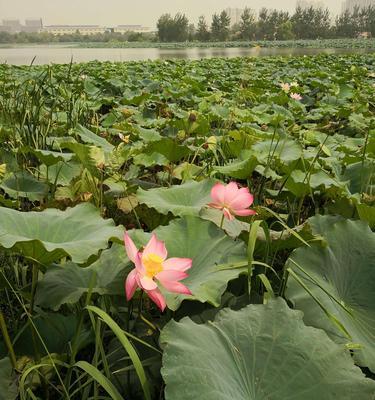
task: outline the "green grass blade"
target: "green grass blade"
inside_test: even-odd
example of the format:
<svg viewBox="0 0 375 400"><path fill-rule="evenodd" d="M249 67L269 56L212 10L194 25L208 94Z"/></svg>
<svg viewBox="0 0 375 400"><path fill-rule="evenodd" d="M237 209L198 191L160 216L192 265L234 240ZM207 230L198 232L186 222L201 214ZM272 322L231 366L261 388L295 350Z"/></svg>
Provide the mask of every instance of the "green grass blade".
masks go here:
<svg viewBox="0 0 375 400"><path fill-rule="evenodd" d="M145 372L141 361L136 351L124 332L120 327L107 313L100 309L96 307L92 306L87 306L88 310L98 315L108 326L113 332L115 334L132 361L133 364L141 384L143 390L144 396L146 400L151 400L151 396L149 386Z"/></svg>
<svg viewBox="0 0 375 400"><path fill-rule="evenodd" d="M83 370L95 380L111 397L114 400L124 400L124 399L117 390L115 386L110 382L108 378L103 375L99 370L87 362L85 361L80 361L75 364L75 366Z"/></svg>

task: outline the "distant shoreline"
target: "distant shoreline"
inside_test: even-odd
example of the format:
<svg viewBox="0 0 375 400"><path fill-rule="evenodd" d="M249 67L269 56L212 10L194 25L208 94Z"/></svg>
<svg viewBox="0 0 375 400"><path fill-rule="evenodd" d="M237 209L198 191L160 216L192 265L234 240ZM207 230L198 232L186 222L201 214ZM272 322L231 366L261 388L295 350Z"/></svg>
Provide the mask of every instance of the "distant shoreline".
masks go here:
<svg viewBox="0 0 375 400"><path fill-rule="evenodd" d="M171 43L149 42L76 42L58 43L54 42L46 43L19 43L15 44L5 43L0 44L0 48L29 48L33 47L70 48L144 48L171 49L198 48L254 48L258 47L265 48L318 48L375 49L375 38L369 39L345 39L301 40L271 41L252 41L248 42L244 41L220 42L193 42Z"/></svg>

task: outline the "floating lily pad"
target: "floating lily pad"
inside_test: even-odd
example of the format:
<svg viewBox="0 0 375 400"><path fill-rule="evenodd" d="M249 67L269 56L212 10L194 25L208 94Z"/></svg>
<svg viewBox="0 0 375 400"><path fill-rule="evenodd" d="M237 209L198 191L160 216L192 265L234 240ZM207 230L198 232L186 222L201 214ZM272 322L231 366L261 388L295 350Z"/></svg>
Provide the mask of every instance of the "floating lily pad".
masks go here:
<svg viewBox="0 0 375 400"><path fill-rule="evenodd" d="M66 256L71 258L73 262L84 263L92 256L97 255L100 250L106 248L109 240L122 236L122 228L115 227L113 220L101 218L98 211L93 205L87 203L62 211L53 208L40 212L22 212L0 207L0 246L13 251L35 259L42 263L49 263Z"/></svg>
<svg viewBox="0 0 375 400"><path fill-rule="evenodd" d="M33 153L39 160L39 161L47 166L51 166L59 162L65 162L69 161L74 157L74 153L66 153L55 151L35 149L29 147L25 147L21 149L21 151L26 153L28 153L26 152Z"/></svg>
<svg viewBox="0 0 375 400"><path fill-rule="evenodd" d="M124 246L119 244L114 244L109 250L105 250L97 261L90 266L85 268L81 267L76 264L69 262L63 265L57 265L48 269L43 278L38 284L36 298L36 304L42 307L57 310L64 304L74 304L91 288L92 292L101 295L125 295L124 288L124 283L126 275L126 269L130 269L129 261L124 250Z"/></svg>
<svg viewBox="0 0 375 400"><path fill-rule="evenodd" d="M139 202L145 204L149 207L155 209L162 214L168 214L170 211L174 216L193 215L198 216L201 208L211 201L210 191L215 182L212 180L206 180L199 182L191 181L181 185L172 186L169 188L160 188L147 190L139 189L137 195Z"/></svg>
<svg viewBox="0 0 375 400"><path fill-rule="evenodd" d="M349 338L327 317L317 303L301 285L290 276L288 283L287 296L297 308L303 311L306 324L323 329L329 334L331 338L339 343L354 343L362 347L354 350L355 358L359 365L368 367L375 373L375 235L366 224L360 221L342 220L338 218L317 216L310 219L313 232L322 235L328 243L328 247L315 246L308 248L299 248L292 254L288 262L288 267L292 268L313 295L335 318L341 322L351 337Z"/></svg>
<svg viewBox="0 0 375 400"><path fill-rule="evenodd" d="M324 331L303 325L302 312L290 310L282 299L277 299L265 305L250 305L239 311L225 309L219 312L214 321L198 325L187 317L178 322L172 321L163 329L160 340L164 346L162 374L166 384L165 395L166 400L193 400L197 399L214 400L282 400L290 399L302 400L350 400L354 399L367 400L374 394L375 382L364 377L359 368L355 367L347 350L331 341Z"/></svg>
<svg viewBox="0 0 375 400"><path fill-rule="evenodd" d="M76 129L76 133L81 139L84 143L92 144L93 145L102 148L104 152L109 153L114 150L114 146L108 142L108 141L84 127L82 125L78 125Z"/></svg>
<svg viewBox="0 0 375 400"><path fill-rule="evenodd" d="M28 172L24 171L10 175L0 184L0 188L4 190L10 197L16 199L20 197L26 198L32 201L40 201L44 199L48 192L48 185L40 181Z"/></svg>

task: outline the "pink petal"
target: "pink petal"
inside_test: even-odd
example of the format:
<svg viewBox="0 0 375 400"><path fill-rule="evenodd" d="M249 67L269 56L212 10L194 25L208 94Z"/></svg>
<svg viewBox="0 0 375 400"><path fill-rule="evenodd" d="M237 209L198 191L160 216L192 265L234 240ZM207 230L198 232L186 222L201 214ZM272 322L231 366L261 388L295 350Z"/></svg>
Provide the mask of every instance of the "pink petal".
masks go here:
<svg viewBox="0 0 375 400"><path fill-rule="evenodd" d="M225 195L225 190L226 190L225 186L221 183L216 183L211 190L211 198L213 199L213 203L218 205L224 203Z"/></svg>
<svg viewBox="0 0 375 400"><path fill-rule="evenodd" d="M162 312L163 312L166 307L166 302L164 297L161 293L159 289L155 289L155 290L146 291L147 294L150 298L159 308Z"/></svg>
<svg viewBox="0 0 375 400"><path fill-rule="evenodd" d="M233 209L245 209L249 207L253 204L254 198L252 194L251 195L248 191L246 192L242 192L238 194L234 200L229 204L228 205Z"/></svg>
<svg viewBox="0 0 375 400"><path fill-rule="evenodd" d="M163 266L164 270L170 270L185 271L191 268L192 264L192 259L188 258L171 258L163 262Z"/></svg>
<svg viewBox="0 0 375 400"><path fill-rule="evenodd" d="M145 290L152 290L157 289L157 285L155 281L153 279L146 276L141 276L139 279L140 286Z"/></svg>
<svg viewBox="0 0 375 400"><path fill-rule="evenodd" d="M223 212L226 219L227 218L229 220L233 220L234 218L230 211L226 208L223 208Z"/></svg>
<svg viewBox="0 0 375 400"><path fill-rule="evenodd" d="M164 281L162 284L166 290L170 291L169 292L181 294L191 295L192 294L191 292L186 286L179 282L171 281Z"/></svg>
<svg viewBox="0 0 375 400"><path fill-rule="evenodd" d="M236 182L230 182L225 188L225 197L224 201L226 205L228 205L234 200L237 195L239 190Z"/></svg>
<svg viewBox="0 0 375 400"><path fill-rule="evenodd" d="M150 240L145 247L142 256L145 256L151 253L159 256L164 260L166 259L167 255L167 250L163 241L158 240L155 234L153 234Z"/></svg>
<svg viewBox="0 0 375 400"><path fill-rule="evenodd" d="M136 247L134 243L126 231L124 235L124 240L126 252L128 257L131 261L135 263L137 252L138 254L138 250Z"/></svg>
<svg viewBox="0 0 375 400"><path fill-rule="evenodd" d="M164 282L169 281L178 281L184 279L189 276L185 272L176 270L164 270L166 271L162 271L155 276L156 280L157 278L164 286Z"/></svg>
<svg viewBox="0 0 375 400"><path fill-rule="evenodd" d="M221 209L223 208L223 204L213 203L209 203L207 204L208 206L209 207L217 209Z"/></svg>
<svg viewBox="0 0 375 400"><path fill-rule="evenodd" d="M234 210L235 215L242 216L256 215L257 213L256 211L248 209L242 209L244 210L239 209L241 210Z"/></svg>
<svg viewBox="0 0 375 400"><path fill-rule="evenodd" d="M138 286L136 276L137 274L136 269L133 269L128 275L126 280L125 287L126 297L128 301L133 297L134 293Z"/></svg>
<svg viewBox="0 0 375 400"><path fill-rule="evenodd" d="M141 261L142 253L140 252L138 252L135 258L135 259L134 263L138 272L139 273L143 275L144 275L145 271Z"/></svg>

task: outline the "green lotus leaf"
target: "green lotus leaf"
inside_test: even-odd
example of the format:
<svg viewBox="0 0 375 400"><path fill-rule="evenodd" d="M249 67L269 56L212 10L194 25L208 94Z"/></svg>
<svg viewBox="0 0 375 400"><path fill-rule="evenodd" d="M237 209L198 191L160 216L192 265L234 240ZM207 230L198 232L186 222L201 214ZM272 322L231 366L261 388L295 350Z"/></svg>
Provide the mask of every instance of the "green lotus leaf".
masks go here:
<svg viewBox="0 0 375 400"><path fill-rule="evenodd" d="M101 295L124 295L124 282L126 275L126 269L130 269L130 265L123 245L115 244L109 250L105 250L97 261L88 267L84 268L70 262L63 265L57 265L52 267L47 270L42 280L39 281L36 296L36 304L42 307L57 310L64 304L75 304L90 288L93 293Z"/></svg>
<svg viewBox="0 0 375 400"><path fill-rule="evenodd" d="M244 160L243 158L237 159L223 166L218 166L214 167L214 170L224 175L239 179L246 179L250 177L252 173L255 169L258 163L257 159L253 156L248 153L247 157Z"/></svg>
<svg viewBox="0 0 375 400"><path fill-rule="evenodd" d="M35 343L39 355L46 355L47 353L44 346L45 345L50 353L67 353L77 331L79 320L78 316L72 313L67 316L57 313L46 313L42 312L33 317L33 322L40 336L36 336ZM15 350L17 355L21 356L25 355L35 357L36 355L36 348L32 345L30 345L30 339L33 334L32 326L28 319L24 326L21 327L14 344ZM85 333L81 332L80 342L87 338L88 332L84 328ZM40 341L40 337L44 342Z"/></svg>
<svg viewBox="0 0 375 400"><path fill-rule="evenodd" d="M35 149L28 147L20 148L21 152L28 153L32 153L37 157L39 161L47 166L51 166L59 162L65 162L69 161L74 157L74 153L66 153L55 151Z"/></svg>
<svg viewBox="0 0 375 400"><path fill-rule="evenodd" d="M264 305L250 305L239 311L225 309L219 312L214 321L198 325L187 317L178 322L172 321L163 329L160 340L164 346L162 374L166 384L165 395L166 400L193 400L197 399L214 400L314 400L318 399L331 400L367 400L373 398L375 387L375 382L364 377L359 368L354 365L347 350L331 341L324 331L303 325L302 312L290 310L283 300L279 299Z"/></svg>
<svg viewBox="0 0 375 400"><path fill-rule="evenodd" d="M266 140L259 142L252 146L252 150L259 160L267 161L270 154L274 157L287 164L293 161L297 160L302 157L302 150L301 146L294 141L286 137L283 137L278 140Z"/></svg>
<svg viewBox="0 0 375 400"><path fill-rule="evenodd" d="M366 160L364 163L360 162L349 165L346 169L345 173L342 177L344 181L348 181L348 188L351 194L366 192L364 193L374 193L375 189L375 162Z"/></svg>
<svg viewBox="0 0 375 400"><path fill-rule="evenodd" d="M87 143L103 149L104 152L109 153L113 151L114 150L114 146L108 142L108 141L94 133L89 130L81 125L78 125L75 132L81 139L84 143Z"/></svg>
<svg viewBox="0 0 375 400"><path fill-rule="evenodd" d="M285 186L296 196L305 196L311 192L311 189L316 189L320 188L328 189L332 188L343 189L344 185L331 177L330 177L328 173L322 170L312 173L306 172L299 170L293 170Z"/></svg>
<svg viewBox="0 0 375 400"><path fill-rule="evenodd" d="M159 239L165 241L168 252L168 258L175 257L190 258L194 261L192 267L188 272L189 277L182 281L192 292L194 296L178 295L165 292L168 308L176 311L184 299L207 302L215 306L220 306L221 297L225 290L229 281L237 278L239 274L247 270L246 268L233 268L232 265L247 263L246 248L242 241L236 241L226 236L224 232L212 223L193 217L187 217L182 219L174 220L167 226L161 226L154 231ZM145 245L150 237L150 234L142 234L140 230L131 235L137 245Z"/></svg>
<svg viewBox="0 0 375 400"><path fill-rule="evenodd" d="M100 250L106 248L109 240L122 236L122 229L115 226L112 220L101 218L97 209L91 204L85 203L63 211L51 208L41 212L22 212L0 207L0 246L36 260L43 264L55 261L67 256L75 263L84 263L92 256L96 256Z"/></svg>
<svg viewBox="0 0 375 400"><path fill-rule="evenodd" d="M142 153L135 156L134 157L134 164L138 165L142 165L145 167L149 167L157 165L162 165L160 166L168 165L169 163L168 159L163 155L159 153L155 152L153 152L149 154L146 153Z"/></svg>
<svg viewBox="0 0 375 400"><path fill-rule="evenodd" d="M28 199L31 201L39 201L43 200L46 196L49 188L47 184L41 182L31 174L25 171L9 175L9 176L4 179L0 186L1 189L12 198L17 199L15 198L23 197Z"/></svg>
<svg viewBox="0 0 375 400"><path fill-rule="evenodd" d="M95 176L100 177L101 173L99 169L106 164L106 159L105 154L102 148L96 146L92 146L86 145L79 143L67 142L61 143L61 147L66 148L72 151L76 155L83 166L89 170L91 174Z"/></svg>
<svg viewBox="0 0 375 400"><path fill-rule="evenodd" d="M202 173L204 168L187 162L184 162L180 164L173 170L173 176L178 179L183 181L184 182L189 181L194 179L194 177L198 176Z"/></svg>
<svg viewBox="0 0 375 400"><path fill-rule="evenodd" d="M225 232L231 237L235 238L239 236L243 232L249 232L250 224L239 220L240 219L234 218L233 220L229 220L225 218L223 221L223 225L222 227ZM202 209L199 215L202 219L207 220L212 222L219 227L221 226L223 214L221 210L206 207Z"/></svg>
<svg viewBox="0 0 375 400"><path fill-rule="evenodd" d="M136 126L136 131L138 135L142 141L147 142L145 143L158 141L162 138L158 131L155 129L149 129L143 128L139 126Z"/></svg>
<svg viewBox="0 0 375 400"><path fill-rule="evenodd" d="M15 377L12 377L13 373L13 369L9 358L4 358L0 360L0 400L14 400L17 398L18 392L15 381Z"/></svg>
<svg viewBox="0 0 375 400"><path fill-rule="evenodd" d="M298 276L301 281L328 312L339 320L352 338L348 338L342 330L326 316L322 309L303 287L294 279L290 276L286 294L296 307L304 312L304 320L306 324L323 329L329 334L331 338L339 343L353 343L362 347L354 350L355 359L359 365L368 367L375 373L375 235L366 224L360 221L342 220L336 217L329 217L318 216L309 219L313 233L323 235L329 246L325 247L315 246L309 248L299 248L292 254L287 264Z"/></svg>
<svg viewBox="0 0 375 400"><path fill-rule="evenodd" d="M358 214L361 220L364 221L368 222L371 229L375 229L375 205L371 206L366 204L358 203L356 206Z"/></svg>
<svg viewBox="0 0 375 400"><path fill-rule="evenodd" d="M39 168L40 175L43 179L47 179L52 184L62 185L65 186L70 184L75 177L79 176L83 168L81 163L74 161L64 162L59 160L57 163L48 167L45 165L41 165Z"/></svg>
<svg viewBox="0 0 375 400"><path fill-rule="evenodd" d="M162 214L168 214L170 211L174 216L192 215L196 216L199 215L200 209L211 201L210 193L211 189L215 182L212 180L206 180L198 182L191 181L184 184L173 186L169 188L161 188L151 189L146 191L142 189L138 189L137 194L139 202L145 204L149 207L155 209Z"/></svg>
<svg viewBox="0 0 375 400"><path fill-rule="evenodd" d="M186 146L178 145L175 140L168 138L164 138L158 141L148 144L146 151L146 153L160 153L170 161L172 162L176 162L180 160L184 157L190 154L190 149Z"/></svg>

